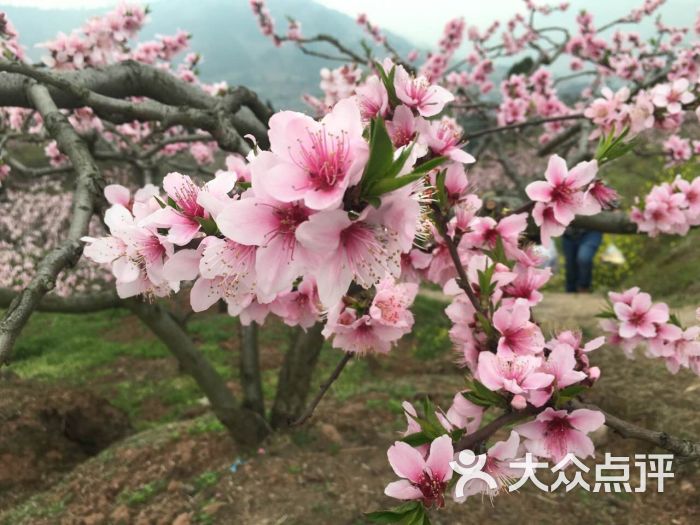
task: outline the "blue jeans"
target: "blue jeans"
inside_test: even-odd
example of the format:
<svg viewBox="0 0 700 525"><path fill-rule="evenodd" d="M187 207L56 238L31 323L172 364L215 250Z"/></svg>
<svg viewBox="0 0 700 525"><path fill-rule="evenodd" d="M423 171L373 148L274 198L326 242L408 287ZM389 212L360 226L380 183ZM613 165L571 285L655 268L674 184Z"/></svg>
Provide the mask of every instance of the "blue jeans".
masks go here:
<svg viewBox="0 0 700 525"><path fill-rule="evenodd" d="M572 233L565 233L562 238L563 249L566 263L566 292L576 292L582 289L590 290L592 281L593 260L598 249L602 241L602 233L597 231L579 231Z"/></svg>

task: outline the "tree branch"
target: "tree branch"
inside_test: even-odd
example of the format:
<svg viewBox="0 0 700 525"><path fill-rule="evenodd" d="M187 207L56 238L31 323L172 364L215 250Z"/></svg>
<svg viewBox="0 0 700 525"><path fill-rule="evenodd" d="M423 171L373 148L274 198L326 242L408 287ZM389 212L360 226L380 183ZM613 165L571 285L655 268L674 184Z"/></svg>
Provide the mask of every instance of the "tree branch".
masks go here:
<svg viewBox="0 0 700 525"><path fill-rule="evenodd" d="M191 84L185 82L166 71L133 61L127 61L102 68L65 72L53 72L18 62L0 61L0 71L5 71L0 81L0 106L31 107L30 101L23 93L22 86L27 76L47 85L58 107L66 109L89 106L102 118L117 123L127 122L133 120L162 122L165 126L181 125L187 127L204 129L210 133L223 149L243 153L247 153L247 146L240 137L251 132L264 147L267 143L266 124L272 113L270 109L259 101L254 93L243 87L234 88L228 94L221 97L213 97ZM153 99L137 102L123 100L130 97L146 97Z"/></svg>
<svg viewBox="0 0 700 525"><path fill-rule="evenodd" d="M226 383L213 366L197 348L173 316L159 305L147 303L135 298L124 300L125 305L165 344L178 361L182 370L192 376L211 404L212 409L219 420L238 443L249 447L258 445L270 431L270 427L261 415L240 406Z"/></svg>
<svg viewBox="0 0 700 525"><path fill-rule="evenodd" d="M85 294L77 294L67 297L63 297L51 294L44 296L35 308L36 311L59 313L68 313L73 314L94 312L98 311L111 309L123 306L123 301L117 296L116 291ZM12 290L4 288L0 288L0 308L8 308L18 294Z"/></svg>
<svg viewBox="0 0 700 525"><path fill-rule="evenodd" d="M83 245L80 239L87 234L90 220L97 201L101 196L104 183L98 168L86 145L63 114L58 109L46 87L29 80L26 84L27 97L42 116L45 127L71 161L77 176L76 188L73 197L71 220L67 237L61 245L47 253L45 257L39 262L35 276L25 289L15 297L0 322L0 364L7 362L17 337L44 295L54 287L57 276L65 267L75 264L82 253Z"/></svg>
<svg viewBox="0 0 700 525"><path fill-rule="evenodd" d="M571 403L574 409L584 408L601 412L605 417L605 425L612 429L625 438L635 439L648 442L673 453L677 456L694 461L700 460L700 443L689 440L676 437L663 432L650 430L624 420L609 413L596 405L584 403L574 400Z"/></svg>

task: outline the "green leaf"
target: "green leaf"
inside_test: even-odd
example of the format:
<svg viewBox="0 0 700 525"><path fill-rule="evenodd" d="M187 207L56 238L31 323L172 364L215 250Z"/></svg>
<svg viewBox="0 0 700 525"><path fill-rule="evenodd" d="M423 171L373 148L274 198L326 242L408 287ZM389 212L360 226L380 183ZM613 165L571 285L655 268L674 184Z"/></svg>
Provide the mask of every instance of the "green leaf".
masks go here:
<svg viewBox="0 0 700 525"><path fill-rule="evenodd" d="M390 169L394 161L393 156L394 152L393 145L389 136L382 118L379 117L371 121L369 148L370 147L369 158L363 174L361 183L365 189L375 182L383 177Z"/></svg>
<svg viewBox="0 0 700 525"><path fill-rule="evenodd" d="M678 317L674 312L673 314L671 314L669 319L670 323L675 325L682 329L684 327L683 326L679 318Z"/></svg>
<svg viewBox="0 0 700 525"><path fill-rule="evenodd" d="M215 221L211 218L207 218L197 217L196 219L199 224L204 232L208 235L216 235L218 232L218 227Z"/></svg>
<svg viewBox="0 0 700 525"><path fill-rule="evenodd" d="M394 108L401 103L396 94L394 82L396 68L394 65L388 74L386 72L381 64L375 61L374 64L384 85L387 92L389 101L392 108Z"/></svg>
<svg viewBox="0 0 700 525"><path fill-rule="evenodd" d="M449 159L443 156L438 156L431 159L418 166L414 167L413 171L410 173L426 173L439 166Z"/></svg>
<svg viewBox="0 0 700 525"><path fill-rule="evenodd" d="M630 131L627 125L618 136L616 133L616 129L614 129L606 136L601 136L594 157L601 165L621 157L633 149L636 144L635 138L625 143L624 140Z"/></svg>
<svg viewBox="0 0 700 525"><path fill-rule="evenodd" d="M616 319L617 317L613 310L606 310L594 315L596 318L607 319Z"/></svg>
<svg viewBox="0 0 700 525"><path fill-rule="evenodd" d="M370 521L374 523L384 524L395 523L400 523L407 517L413 517L418 510L422 509L422 505L416 501L411 501L390 509L365 513L365 517Z"/></svg>
<svg viewBox="0 0 700 525"><path fill-rule="evenodd" d="M508 404L505 398L496 392L489 389L477 380L473 380L470 386L471 392L462 393L466 398L472 402L480 406L487 407L497 406L506 408Z"/></svg>
<svg viewBox="0 0 700 525"><path fill-rule="evenodd" d="M155 199L161 208L166 208L167 206L167 204L161 200L158 196L154 196Z"/></svg>
<svg viewBox="0 0 700 525"><path fill-rule="evenodd" d="M404 436L399 440L408 444L413 447L431 443L432 439L423 432L421 431Z"/></svg>
<svg viewBox="0 0 700 525"><path fill-rule="evenodd" d="M375 197L394 191L414 182L422 178L425 174L419 173L417 174L413 173L402 177L392 178L385 178L372 184L367 194L366 198Z"/></svg>
<svg viewBox="0 0 700 525"><path fill-rule="evenodd" d="M587 389L586 385L575 384L560 390L555 393L555 404L560 405L565 403L569 401L574 398Z"/></svg>
<svg viewBox="0 0 700 525"><path fill-rule="evenodd" d="M446 208L448 204L448 198L447 191L445 185L446 174L446 170L441 170L438 174L436 178L436 187L438 200L442 208Z"/></svg>
<svg viewBox="0 0 700 525"><path fill-rule="evenodd" d="M180 211L180 209L177 203L170 197L168 197L167 200L167 204L171 207L179 211Z"/></svg>

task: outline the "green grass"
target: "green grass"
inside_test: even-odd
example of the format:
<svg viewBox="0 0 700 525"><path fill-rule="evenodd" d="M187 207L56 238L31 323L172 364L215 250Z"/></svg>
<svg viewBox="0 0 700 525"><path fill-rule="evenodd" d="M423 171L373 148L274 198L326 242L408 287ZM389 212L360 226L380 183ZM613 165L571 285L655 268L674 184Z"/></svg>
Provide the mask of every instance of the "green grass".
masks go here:
<svg viewBox="0 0 700 525"><path fill-rule="evenodd" d="M143 485L133 490L125 490L118 495L117 500L122 503L124 503L131 507L143 505L147 503L166 488L166 482L163 480L158 480Z"/></svg>
<svg viewBox="0 0 700 525"><path fill-rule="evenodd" d="M130 356L146 359L167 357L168 353L167 349L155 339L138 339L127 343L105 338L106 333L118 334L120 325L129 315L126 311L119 310L78 315L60 314L37 314L33 316L18 340L13 357L12 369L22 377L41 379L58 379L79 382L84 379L88 370L103 368L121 356Z"/></svg>

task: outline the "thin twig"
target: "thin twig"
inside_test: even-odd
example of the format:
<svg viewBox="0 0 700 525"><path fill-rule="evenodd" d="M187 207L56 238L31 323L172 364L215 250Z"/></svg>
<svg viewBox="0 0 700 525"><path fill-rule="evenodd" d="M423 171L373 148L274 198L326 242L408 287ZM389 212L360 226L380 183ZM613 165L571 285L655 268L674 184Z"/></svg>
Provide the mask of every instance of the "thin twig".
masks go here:
<svg viewBox="0 0 700 525"><path fill-rule="evenodd" d="M319 386L319 391L300 417L289 426L299 426L305 423L312 416L315 409L331 386L338 378L346 365L353 357L353 353L346 352L332 373L326 381Z"/></svg>

